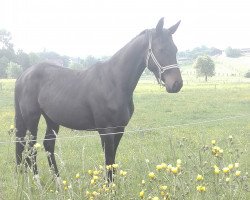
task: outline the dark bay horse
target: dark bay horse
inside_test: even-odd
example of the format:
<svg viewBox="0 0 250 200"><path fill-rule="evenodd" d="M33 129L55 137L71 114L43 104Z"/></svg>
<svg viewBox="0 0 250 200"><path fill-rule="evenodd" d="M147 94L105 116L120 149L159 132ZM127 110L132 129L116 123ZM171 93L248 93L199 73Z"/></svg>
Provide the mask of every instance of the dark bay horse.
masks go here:
<svg viewBox="0 0 250 200"><path fill-rule="evenodd" d="M174 93L179 92L182 87L183 83L182 79L176 58L177 49L172 39L172 34L174 34L178 27L180 22L167 29L163 29L164 21L162 17L159 21L155 29L149 29L142 32L127 44L108 60L103 63L96 64L90 68L84 71L67 69L50 63L41 63L29 68L17 79L15 87L15 110L16 136L17 140L16 145L16 159L18 167L22 162L22 153L24 149L26 132L29 131L32 136L29 146L33 147L36 142L39 120L42 114L46 121L47 128L43 144L48 156L49 165L53 169L56 176L60 176L58 170L54 154L55 141L59 130L59 125L64 126L72 129L81 130L93 129L99 132L101 138L101 142L105 155L105 159L106 165L111 165L115 163L115 157L118 145L126 127L134 111L133 96L133 92L143 71L147 67L154 73L159 83L164 85L168 93ZM24 160L30 167L32 166L35 174L38 174L36 162L36 152L34 152ZM112 172L108 171L109 180L112 180Z"/></svg>

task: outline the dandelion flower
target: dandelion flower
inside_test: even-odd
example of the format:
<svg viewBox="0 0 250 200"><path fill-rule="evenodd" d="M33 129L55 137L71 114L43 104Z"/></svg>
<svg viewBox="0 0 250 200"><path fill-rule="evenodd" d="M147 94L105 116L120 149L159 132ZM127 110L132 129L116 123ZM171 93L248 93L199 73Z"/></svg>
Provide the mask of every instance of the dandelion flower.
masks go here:
<svg viewBox="0 0 250 200"><path fill-rule="evenodd" d="M223 173L227 173L231 170L227 167L225 167L222 169Z"/></svg>
<svg viewBox="0 0 250 200"><path fill-rule="evenodd" d="M122 176L126 176L127 174L127 172L122 170L120 170L120 175Z"/></svg>
<svg viewBox="0 0 250 200"><path fill-rule="evenodd" d="M35 145L34 143L34 148L38 149L41 148L41 144L37 143Z"/></svg>
<svg viewBox="0 0 250 200"><path fill-rule="evenodd" d="M112 165L107 165L106 168L107 170L111 170L112 169Z"/></svg>
<svg viewBox="0 0 250 200"><path fill-rule="evenodd" d="M159 200L159 197L156 196L151 199L153 200Z"/></svg>
<svg viewBox="0 0 250 200"><path fill-rule="evenodd" d="M101 193L99 193L95 191L93 191L92 194L94 197L99 195Z"/></svg>
<svg viewBox="0 0 250 200"><path fill-rule="evenodd" d="M115 169L119 168L118 167L118 164L114 164L111 166Z"/></svg>
<svg viewBox="0 0 250 200"><path fill-rule="evenodd" d="M65 179L63 182L63 185L67 185L67 181Z"/></svg>
<svg viewBox="0 0 250 200"><path fill-rule="evenodd" d="M171 171L173 174L177 174L178 172L178 167L173 167L172 166Z"/></svg>
<svg viewBox="0 0 250 200"><path fill-rule="evenodd" d="M99 179L99 177L95 175L93 176L93 180L95 180L95 181Z"/></svg>
<svg viewBox="0 0 250 200"><path fill-rule="evenodd" d="M78 172L75 176L76 179L79 179L80 178L80 174Z"/></svg>
<svg viewBox="0 0 250 200"><path fill-rule="evenodd" d="M238 171L235 172L235 176L240 176L241 175L241 171L236 170Z"/></svg>
<svg viewBox="0 0 250 200"><path fill-rule="evenodd" d="M99 175L100 173L100 171L96 170L94 170L93 173L93 175Z"/></svg>
<svg viewBox="0 0 250 200"><path fill-rule="evenodd" d="M164 190L163 191L167 190L168 187L165 185L161 185L160 188L160 190Z"/></svg>
<svg viewBox="0 0 250 200"><path fill-rule="evenodd" d="M215 175L216 174L219 174L220 172L220 170L217 166L214 170Z"/></svg>
<svg viewBox="0 0 250 200"><path fill-rule="evenodd" d="M235 163L234 166L235 168L239 168L239 163Z"/></svg>
<svg viewBox="0 0 250 200"><path fill-rule="evenodd" d="M159 171L163 169L162 165L157 165L156 167L156 171L157 170Z"/></svg>
<svg viewBox="0 0 250 200"><path fill-rule="evenodd" d="M93 171L92 170L88 170L88 174L91 175L93 174Z"/></svg>
<svg viewBox="0 0 250 200"><path fill-rule="evenodd" d="M162 168L165 169L167 168L167 164L165 163L161 163Z"/></svg>
<svg viewBox="0 0 250 200"><path fill-rule="evenodd" d="M216 144L216 140L211 140L211 144L214 145Z"/></svg>
<svg viewBox="0 0 250 200"><path fill-rule="evenodd" d="M229 164L228 167L230 170L233 169L234 165L233 164Z"/></svg>
<svg viewBox="0 0 250 200"><path fill-rule="evenodd" d="M202 175L198 174L196 178L197 181L202 181L204 179Z"/></svg>
<svg viewBox="0 0 250 200"><path fill-rule="evenodd" d="M148 175L150 179L155 179L155 174L152 172L151 171Z"/></svg>
<svg viewBox="0 0 250 200"><path fill-rule="evenodd" d="M14 128L14 125L11 125L10 128L10 130L14 130L15 126Z"/></svg>
<svg viewBox="0 0 250 200"><path fill-rule="evenodd" d="M93 185L95 184L95 180L93 179L91 179L90 184Z"/></svg>
<svg viewBox="0 0 250 200"><path fill-rule="evenodd" d="M145 194L143 190L139 193L139 197L142 198L144 198L144 194Z"/></svg>
<svg viewBox="0 0 250 200"><path fill-rule="evenodd" d="M197 191L201 192L205 192L206 191L206 187L204 186L200 186L200 185L196 187Z"/></svg>

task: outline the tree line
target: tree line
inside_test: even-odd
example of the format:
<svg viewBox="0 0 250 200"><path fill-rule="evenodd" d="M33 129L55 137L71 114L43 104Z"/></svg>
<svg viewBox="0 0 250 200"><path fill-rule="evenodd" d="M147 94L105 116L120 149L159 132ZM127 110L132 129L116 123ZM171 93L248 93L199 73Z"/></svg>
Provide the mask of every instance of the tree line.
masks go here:
<svg viewBox="0 0 250 200"><path fill-rule="evenodd" d="M0 32L0 78L17 78L21 72L25 70L29 67L33 65L41 62L46 61L52 62L63 67L75 69L85 69L94 64L102 60L107 59L107 57L96 58L96 57L90 55L85 58L75 58L64 55L62 56L55 52L44 50L42 52L34 53L36 52L27 53L20 49L16 51L14 50L14 46L12 42L12 38L11 33L7 31L2 29Z"/></svg>
<svg viewBox="0 0 250 200"><path fill-rule="evenodd" d="M96 63L100 61L108 59L108 56L99 58L90 55L85 58L74 58L64 55L62 56L55 52L45 50L41 52L36 53L32 52L30 53L26 53L22 50L15 51L13 43L10 41L12 40L11 33L3 29L0 32L0 78L17 78L21 73L29 67L33 65L43 61L47 61L52 62L63 67L75 69L86 69ZM213 61L210 56L218 55L222 54L222 50L215 48L216 47L209 48L205 46L200 46L202 47L197 47L191 50L182 51L177 53L178 60L193 64L197 72L198 76L205 76L206 81L208 76L214 76L214 65ZM239 49L235 49L228 47L225 51L226 56L231 57L238 57L242 55ZM150 71L146 69L144 73L149 75Z"/></svg>

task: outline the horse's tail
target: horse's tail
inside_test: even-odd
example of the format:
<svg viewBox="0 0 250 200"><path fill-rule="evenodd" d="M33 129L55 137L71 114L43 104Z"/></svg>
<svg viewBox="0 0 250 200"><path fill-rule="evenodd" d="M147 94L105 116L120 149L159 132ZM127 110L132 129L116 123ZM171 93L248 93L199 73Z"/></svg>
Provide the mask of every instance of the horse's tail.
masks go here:
<svg viewBox="0 0 250 200"><path fill-rule="evenodd" d="M16 138L16 157L17 165L20 165L22 158L22 154L24 143L24 138L26 134L27 129L25 123L21 110L19 100L20 95L19 92L17 83L16 83L14 95L15 113L15 124L16 132L15 130Z"/></svg>

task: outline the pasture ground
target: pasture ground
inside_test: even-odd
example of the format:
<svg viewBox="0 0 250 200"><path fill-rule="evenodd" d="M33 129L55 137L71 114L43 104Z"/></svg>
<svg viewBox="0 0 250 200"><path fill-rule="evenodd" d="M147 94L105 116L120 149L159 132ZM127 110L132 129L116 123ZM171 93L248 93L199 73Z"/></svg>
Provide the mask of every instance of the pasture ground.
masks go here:
<svg viewBox="0 0 250 200"><path fill-rule="evenodd" d="M250 162L249 144L250 138L250 82L225 82L193 83L187 82L178 94L167 94L164 88L161 88L151 81L141 81L138 85L134 94L135 112L128 126L119 146L116 160L119 166L115 184L104 191L105 182L102 176L97 183L91 184L92 175L90 170L99 170L99 165L103 166L104 160L99 137L96 132L74 131L61 127L56 145L57 160L63 182L62 190L56 188L51 175L44 150L38 148L38 164L42 188L37 187L32 178L32 173L28 172L24 175L17 174L15 169L14 136L9 130L14 118L13 96L14 80L0 80L1 85L0 94L0 199L110 199L138 199L142 198L163 199L250 199L249 188L249 178L248 174ZM45 129L44 120L39 124L38 143L42 145ZM161 163L176 165L181 165L177 172L169 171L162 166L165 171L161 171ZM239 162L240 168L235 167L229 172L224 173L222 168ZM214 146L224 150L218 155L212 155ZM218 166L220 170L218 176L213 173L214 165ZM198 174L203 176L205 180L195 180ZM147 176L152 171L157 178ZM239 176L234 175L236 171L242 172ZM121 169L128 174L119 174ZM168 189L164 189L163 185L167 185ZM204 186L206 191L202 191Z"/></svg>

